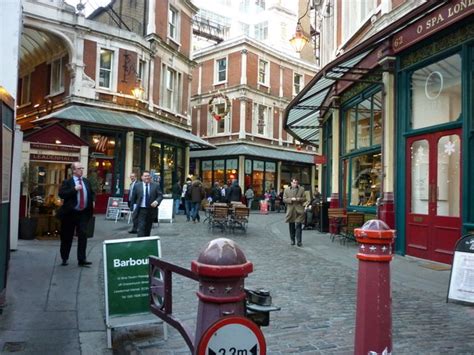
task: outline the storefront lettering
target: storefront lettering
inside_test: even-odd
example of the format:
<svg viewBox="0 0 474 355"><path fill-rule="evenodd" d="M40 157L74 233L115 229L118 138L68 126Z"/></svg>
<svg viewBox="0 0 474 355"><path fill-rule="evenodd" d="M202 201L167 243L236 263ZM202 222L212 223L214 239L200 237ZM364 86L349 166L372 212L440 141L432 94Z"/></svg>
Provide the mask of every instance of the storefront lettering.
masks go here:
<svg viewBox="0 0 474 355"><path fill-rule="evenodd" d="M51 150L55 151L72 152L79 153L81 148L77 147L51 144L41 143L30 143L30 148L32 149Z"/></svg>
<svg viewBox="0 0 474 355"><path fill-rule="evenodd" d="M108 137L104 136L100 136L97 138L96 147L97 148L95 148L97 152L105 152L107 147Z"/></svg>
<svg viewBox="0 0 474 355"><path fill-rule="evenodd" d="M419 21L401 32L393 38L392 43L393 50L397 52L421 40L430 34L447 26L451 23L464 17L474 12L474 0L459 0L452 4L448 4L427 18Z"/></svg>
<svg viewBox="0 0 474 355"><path fill-rule="evenodd" d="M66 162L75 162L79 160L79 156L66 156L58 155L38 154L32 154L34 153L30 154L30 160L33 161L45 161Z"/></svg>

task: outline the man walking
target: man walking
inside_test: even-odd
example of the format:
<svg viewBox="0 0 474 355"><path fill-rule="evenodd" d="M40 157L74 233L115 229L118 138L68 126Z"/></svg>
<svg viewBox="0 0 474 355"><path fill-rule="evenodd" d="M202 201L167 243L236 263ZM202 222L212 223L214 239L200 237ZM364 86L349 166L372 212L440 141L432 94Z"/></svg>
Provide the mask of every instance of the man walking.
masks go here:
<svg viewBox="0 0 474 355"><path fill-rule="evenodd" d="M286 223L289 223L289 229L290 233L291 245L295 245L295 238L296 236L297 245L302 248L302 223L304 223L304 204L306 200L303 186L299 186L299 182L297 179L293 178L291 182L291 186L287 187L284 192L283 196L283 200L287 207L286 219Z"/></svg>
<svg viewBox="0 0 474 355"><path fill-rule="evenodd" d="M129 188L128 205L131 211L133 212L135 207L131 202L134 194L134 188L137 182L136 176L135 173L131 173L130 176L131 183ZM138 224L137 215L134 213L132 213L132 229L128 231L130 232L128 233L136 234L137 232L137 228Z"/></svg>
<svg viewBox="0 0 474 355"><path fill-rule="evenodd" d="M134 189L134 193L131 202L132 205L137 205L133 213L137 215L138 227L137 237L150 236L153 222L157 218L158 212L157 208L160 204L163 198L162 193L158 184L151 181L151 176L149 171L143 171L141 179L142 179L142 183L137 183Z"/></svg>
<svg viewBox="0 0 474 355"><path fill-rule="evenodd" d="M64 180L59 190L59 196L64 202L58 211L57 216L61 221L61 229L60 236L61 240L60 247L60 253L62 260L62 267L67 265L75 231L77 233L78 239L77 253L78 265L81 267L87 267L93 263L86 260L87 234L87 227L93 215L93 202L95 198L95 194L91 187L90 182L85 178L83 178L84 166L79 162L75 162L71 164L73 176L70 179Z"/></svg>

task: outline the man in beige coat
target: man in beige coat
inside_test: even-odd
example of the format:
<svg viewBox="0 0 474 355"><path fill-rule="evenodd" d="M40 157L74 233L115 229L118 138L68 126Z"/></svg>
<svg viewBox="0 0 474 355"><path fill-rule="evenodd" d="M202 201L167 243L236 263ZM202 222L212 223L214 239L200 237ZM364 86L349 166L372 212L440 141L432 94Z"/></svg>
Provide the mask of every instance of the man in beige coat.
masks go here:
<svg viewBox="0 0 474 355"><path fill-rule="evenodd" d="M283 200L287 208L286 219L286 223L289 223L290 236L291 240L291 245L295 245L295 236L298 247L302 247L302 225L304 222L304 208L303 204L306 202L305 191L303 187L299 186L299 182L297 179L293 178L291 182L291 186L285 189L283 196Z"/></svg>

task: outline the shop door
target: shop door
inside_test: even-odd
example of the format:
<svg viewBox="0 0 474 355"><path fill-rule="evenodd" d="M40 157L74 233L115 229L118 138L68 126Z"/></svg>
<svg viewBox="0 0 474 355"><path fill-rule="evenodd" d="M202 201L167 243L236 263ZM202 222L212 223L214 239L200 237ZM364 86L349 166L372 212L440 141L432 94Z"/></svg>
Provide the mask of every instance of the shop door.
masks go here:
<svg viewBox="0 0 474 355"><path fill-rule="evenodd" d="M106 213L108 201L108 199L112 196L113 186L114 159L108 159L96 158L95 163L95 167L94 172L90 175L94 175L97 182L96 190L95 203L95 207L94 212L98 214Z"/></svg>
<svg viewBox="0 0 474 355"><path fill-rule="evenodd" d="M440 262L451 264L455 243L460 238L461 226L461 130L452 130L408 138L407 143L407 176L406 251L409 255Z"/></svg>

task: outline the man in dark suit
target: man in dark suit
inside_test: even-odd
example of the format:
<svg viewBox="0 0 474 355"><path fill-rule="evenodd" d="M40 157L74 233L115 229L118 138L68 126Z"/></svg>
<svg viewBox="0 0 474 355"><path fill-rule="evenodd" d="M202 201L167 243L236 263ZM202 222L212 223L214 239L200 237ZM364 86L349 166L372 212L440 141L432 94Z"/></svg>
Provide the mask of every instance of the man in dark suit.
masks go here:
<svg viewBox="0 0 474 355"><path fill-rule="evenodd" d="M135 173L131 173L130 176L131 182L129 190L128 203L129 208L133 211L134 210L134 206L131 202L134 194L134 188L137 183L138 183L136 177ZM137 218L137 214L133 213L132 216L132 221L133 225L131 230L129 230L129 233L137 233L138 222Z"/></svg>
<svg viewBox="0 0 474 355"><path fill-rule="evenodd" d="M151 176L149 171L144 171L142 174L142 183L137 183L134 188L134 193L132 197L131 203L135 208L133 213L137 215L138 225L138 237L150 236L153 222L157 218L158 210L157 208L160 204L163 198L159 185L151 181Z"/></svg>
<svg viewBox="0 0 474 355"><path fill-rule="evenodd" d="M59 191L59 197L63 200L63 204L59 210L57 215L61 222L61 231L60 236L61 238L60 251L63 266L67 265L75 231L76 231L78 238L77 254L78 264L81 267L86 267L91 264L86 258L87 236L87 228L93 214L93 203L95 198L95 194L91 187L90 183L87 179L82 177L84 170L83 166L79 161L71 164L73 176L69 179L63 181Z"/></svg>

